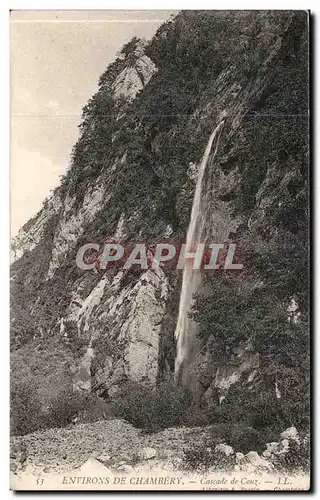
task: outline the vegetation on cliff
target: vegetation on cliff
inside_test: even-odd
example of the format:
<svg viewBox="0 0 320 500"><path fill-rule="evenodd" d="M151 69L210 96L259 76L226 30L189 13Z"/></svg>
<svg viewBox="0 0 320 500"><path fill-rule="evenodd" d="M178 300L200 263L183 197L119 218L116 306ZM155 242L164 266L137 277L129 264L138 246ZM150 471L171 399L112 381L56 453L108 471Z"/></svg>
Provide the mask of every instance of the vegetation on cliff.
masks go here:
<svg viewBox="0 0 320 500"><path fill-rule="evenodd" d="M13 364L12 393L13 432L27 433L43 426L43 408L47 405L49 416L45 425L62 425L70 424L81 405L70 393L70 379L61 384L63 388L53 401L47 401L33 382L34 372L23 375L18 353L34 344L45 352L49 347L70 365L76 361L83 346L71 324L69 335L76 345L71 348L59 334L58 321L69 313L70 301L84 276L74 262L77 245L84 240L113 237L120 215L126 220L126 239L156 241L163 238L167 225L172 229L172 239L185 240L195 183L187 175L189 164L199 162L206 143L221 113L226 112L225 125L211 174L219 171L223 177L235 171L240 181L228 193L218 193L219 202L231 204L233 216L241 221L228 240L237 243L245 269L240 273L219 272L204 278L202 290L197 296L193 314L200 327L199 338L202 350L221 362L230 363L237 345L249 345L260 357L259 373L253 383L241 380L230 389L228 397L219 405L216 393L194 406L190 405L190 395L163 385L151 392L146 387L125 385L105 411L127 419L137 426L153 430L174 425L230 424L242 430L235 440L245 436L254 443L259 431L265 441L292 424L304 429L308 428L309 404L308 244L308 174L307 16L305 12L244 12L186 11L161 26L152 40L143 44L143 52L157 68L151 79L134 98L115 97L113 83L125 68L134 66L140 56L141 41L134 39L125 46L100 79L98 91L84 108L79 139L73 150L70 167L57 192L62 200L75 198L74 213L80 208L86 193L99 182L106 190L105 200L93 221L83 227L80 237L68 247L62 265L49 280L47 274L61 212L48 220L40 243L14 264L12 286L12 346L19 360ZM169 351L166 358L160 352L161 376L166 376L166 361L171 371L174 354L173 336L181 278L170 269L167 274L171 289L167 309L167 328L160 343ZM29 406L39 418L25 420L19 408ZM129 274L122 277L121 286L128 286L139 277ZM87 296L101 276L91 272ZM97 360L102 361L105 354L100 345ZM170 395L170 403L165 399L166 390ZM57 402L61 397L61 415Z"/></svg>

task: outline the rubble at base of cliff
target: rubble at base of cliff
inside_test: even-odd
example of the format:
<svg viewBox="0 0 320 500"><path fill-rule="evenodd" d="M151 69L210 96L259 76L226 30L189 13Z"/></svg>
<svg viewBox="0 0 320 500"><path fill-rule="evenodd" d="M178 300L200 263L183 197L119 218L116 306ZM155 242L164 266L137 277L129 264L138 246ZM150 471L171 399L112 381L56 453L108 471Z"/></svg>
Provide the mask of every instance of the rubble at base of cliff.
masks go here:
<svg viewBox="0 0 320 500"><path fill-rule="evenodd" d="M81 424L75 427L66 429L50 429L43 432L39 431L25 436L13 437L11 443L11 471L16 475L28 472L61 473L81 468L90 461L105 466L113 473L130 474L147 470L190 471L199 471L209 473L218 472L242 472L248 474L255 474L287 472L304 472L306 464L301 463L301 466L292 466L285 470L281 459L289 455L292 448L297 451L308 448L309 439L308 435L301 439L295 427L289 428L282 433L278 442L266 443L266 449L261 455L253 450L245 454L216 438L215 448L206 447L208 439L212 438L212 426L189 428L169 428L155 434L147 434L123 420L116 420L100 421L90 424ZM207 459L202 461L197 457L192 465L187 454L201 449Z"/></svg>

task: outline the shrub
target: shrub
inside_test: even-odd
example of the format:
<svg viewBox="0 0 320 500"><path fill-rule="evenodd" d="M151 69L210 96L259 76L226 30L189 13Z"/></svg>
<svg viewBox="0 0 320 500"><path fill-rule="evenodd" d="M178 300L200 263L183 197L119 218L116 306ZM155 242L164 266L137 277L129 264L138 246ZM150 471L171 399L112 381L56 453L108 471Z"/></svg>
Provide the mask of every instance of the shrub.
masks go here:
<svg viewBox="0 0 320 500"><path fill-rule="evenodd" d="M127 383L121 390L112 402L113 411L116 416L123 418L135 426L146 430L150 432L155 432L164 428L179 425L187 408L190 406L190 397L183 389L175 387L171 384L164 383L160 385L155 389L137 384Z"/></svg>
<svg viewBox="0 0 320 500"><path fill-rule="evenodd" d="M276 441L283 430L293 425L304 431L308 424L307 416L308 408L301 404L299 397L302 393L303 388L301 379L290 379L291 371L285 370L286 380L281 371L281 387L283 391L281 399L277 399L273 383L267 377L262 375L259 383L254 387L249 387L244 384L238 383L231 387L226 399L219 405L215 407L213 417L215 421L210 423L226 425L227 433L226 440L231 446L244 453L251 450L262 452L266 442Z"/></svg>
<svg viewBox="0 0 320 500"><path fill-rule="evenodd" d="M46 427L63 427L71 423L75 417L77 417L83 412L86 407L87 401L87 396L88 395L73 391L72 386L70 385L65 385L51 400L48 406L46 414Z"/></svg>
<svg viewBox="0 0 320 500"><path fill-rule="evenodd" d="M83 406L79 414L79 423L88 423L95 422L99 420L111 418L112 414L111 410L111 406L104 400L100 398L94 394L89 394L83 402Z"/></svg>
<svg viewBox="0 0 320 500"><path fill-rule="evenodd" d="M289 450L288 452L280 455L277 455L273 461L276 468L282 472L288 472L292 473L300 471L306 472L310 472L310 449L309 442L304 439L300 445L294 441L290 441Z"/></svg>
<svg viewBox="0 0 320 500"><path fill-rule="evenodd" d="M182 424L188 427L202 427L206 426L210 424L210 419L207 414L207 408L202 408L196 405L193 405L186 409L182 416L181 421Z"/></svg>
<svg viewBox="0 0 320 500"><path fill-rule="evenodd" d="M11 380L10 405L10 430L13 435L23 435L39 429L43 426L43 422L41 408L41 403L35 382L31 378L27 377L20 380L15 378Z"/></svg>
<svg viewBox="0 0 320 500"><path fill-rule="evenodd" d="M275 440L277 436L275 433L268 428L259 430L245 424L238 423L228 424L222 429L221 435L227 444L231 446L237 452L241 452L245 454L251 451L256 451L261 454L266 448L266 443Z"/></svg>
<svg viewBox="0 0 320 500"><path fill-rule="evenodd" d="M191 447L184 451L183 466L186 470L191 471L205 471L209 469L220 470L226 472L233 469L235 462L234 456L226 456L223 452L219 451L215 451L215 448L199 446ZM215 446L215 443L212 444Z"/></svg>
<svg viewBox="0 0 320 500"><path fill-rule="evenodd" d="M77 416L77 423L87 423L111 417L110 407L105 401L92 394L74 392L71 385L65 384L60 391L45 404L45 401L41 398L33 378L27 378L20 381L13 380L11 384L11 409L10 407L11 433L14 435L24 435L41 429L68 426Z"/></svg>

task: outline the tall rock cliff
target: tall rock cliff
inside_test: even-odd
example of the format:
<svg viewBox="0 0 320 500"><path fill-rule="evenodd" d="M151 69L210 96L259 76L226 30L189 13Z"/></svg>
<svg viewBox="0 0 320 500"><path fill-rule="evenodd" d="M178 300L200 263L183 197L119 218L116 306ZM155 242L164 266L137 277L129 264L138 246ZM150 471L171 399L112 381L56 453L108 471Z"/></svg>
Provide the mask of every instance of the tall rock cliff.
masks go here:
<svg viewBox="0 0 320 500"><path fill-rule="evenodd" d="M185 242L199 164L210 134L223 118L224 124L215 158L207 170L203 190L208 210L206 217L207 237L218 243L237 243L244 267L243 271L231 274L219 271L213 276L204 276L192 313L199 326L200 350L195 367L200 398L223 401L230 389L242 381L245 386L274 391L275 383L283 398L293 387L290 369L300 365L308 350L307 248L308 230L308 14L301 11L185 11L161 26L149 43L134 39L125 46L100 79L98 91L84 107L79 139L73 149L70 167L64 179L38 214L23 227L13 243L15 262L12 266L12 348L17 359L28 357L30 349L37 349L39 365L46 350L68 353L68 357L57 355L57 368L62 365L72 379L75 389L94 390L105 397L112 397L127 380L155 385L159 380L170 378L174 370L175 349L174 334L178 311L182 274L174 268L150 270L125 270L116 267L83 271L76 266L75 257L80 245L90 242L116 241L127 245L141 240L151 246L166 239L180 243ZM297 377L303 393L307 369Z"/></svg>

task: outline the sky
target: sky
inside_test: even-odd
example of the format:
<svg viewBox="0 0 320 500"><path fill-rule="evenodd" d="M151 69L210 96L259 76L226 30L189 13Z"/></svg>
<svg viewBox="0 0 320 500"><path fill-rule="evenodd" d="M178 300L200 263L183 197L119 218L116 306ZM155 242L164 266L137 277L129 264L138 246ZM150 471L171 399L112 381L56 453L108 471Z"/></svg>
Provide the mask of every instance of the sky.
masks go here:
<svg viewBox="0 0 320 500"><path fill-rule="evenodd" d="M81 109L96 91L99 77L114 59L124 43L128 42L133 36L150 39L162 23L177 11L105 11L12 11L10 23L11 65L11 236L15 236L22 225L40 209L44 200L59 183L60 177L68 168L71 150L78 137L78 126L81 120Z"/></svg>

